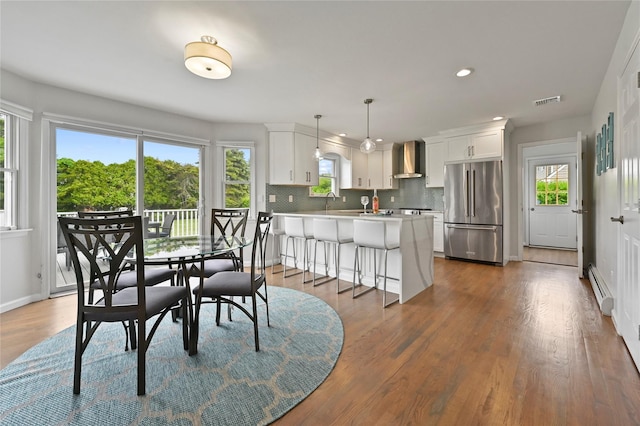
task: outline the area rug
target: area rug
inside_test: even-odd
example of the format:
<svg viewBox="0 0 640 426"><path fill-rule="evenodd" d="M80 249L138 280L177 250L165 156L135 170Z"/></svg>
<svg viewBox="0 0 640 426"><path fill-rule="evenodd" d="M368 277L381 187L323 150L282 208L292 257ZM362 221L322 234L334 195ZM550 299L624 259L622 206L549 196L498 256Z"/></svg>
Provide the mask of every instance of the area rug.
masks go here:
<svg viewBox="0 0 640 426"><path fill-rule="evenodd" d="M215 327L215 305L209 304L202 307L198 354L190 358L182 348L181 325L165 318L153 339L147 354L146 396L136 396L136 351L124 351L124 332L121 324L102 324L86 350L83 359L81 394L75 396L72 391L75 326L71 327L30 349L0 372L0 423L4 426L55 425L263 425L278 419L316 389L331 372L342 349L344 330L340 319L336 312L322 300L299 291L269 286L269 307L271 327L266 327L264 304L259 307L260 352L255 352L252 323L239 311L235 311L231 322L223 314L220 327Z"/></svg>

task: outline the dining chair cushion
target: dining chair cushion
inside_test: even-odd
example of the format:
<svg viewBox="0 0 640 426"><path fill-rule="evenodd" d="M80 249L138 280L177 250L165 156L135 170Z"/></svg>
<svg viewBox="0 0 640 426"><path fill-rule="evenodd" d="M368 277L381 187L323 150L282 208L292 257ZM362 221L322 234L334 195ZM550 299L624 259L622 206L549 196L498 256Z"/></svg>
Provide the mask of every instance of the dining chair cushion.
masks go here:
<svg viewBox="0 0 640 426"><path fill-rule="evenodd" d="M251 295L252 291L251 282L251 273L247 272L228 272L224 271L214 275L203 282L203 297L215 297L220 295L233 296L246 296ZM199 286L192 291L196 295L199 290Z"/></svg>
<svg viewBox="0 0 640 426"><path fill-rule="evenodd" d="M185 286L159 286L145 288L146 305L145 309L147 318L150 318L158 314L170 304L177 304L184 296L187 289ZM132 311L119 313L112 311L107 313L95 313L87 312L84 317L90 321L122 321L131 320L136 318L136 313ZM133 287L131 288L126 288L116 293L112 294L112 301L113 305L129 306L137 304L137 288ZM104 306L104 300L102 299L95 304L99 306Z"/></svg>
<svg viewBox="0 0 640 426"><path fill-rule="evenodd" d="M173 269L163 268L147 268L145 271L145 286L152 286L172 279L176 275L177 271ZM137 274L135 270L130 270L128 271L123 271L120 275L116 284L116 290L121 290L126 288L135 287L137 282ZM95 281L90 284L92 289L100 289L99 282Z"/></svg>
<svg viewBox="0 0 640 426"><path fill-rule="evenodd" d="M217 259L209 259L204 262L203 273L204 277L210 277L218 273L226 271L235 271L235 263L233 259L227 258L221 258Z"/></svg>

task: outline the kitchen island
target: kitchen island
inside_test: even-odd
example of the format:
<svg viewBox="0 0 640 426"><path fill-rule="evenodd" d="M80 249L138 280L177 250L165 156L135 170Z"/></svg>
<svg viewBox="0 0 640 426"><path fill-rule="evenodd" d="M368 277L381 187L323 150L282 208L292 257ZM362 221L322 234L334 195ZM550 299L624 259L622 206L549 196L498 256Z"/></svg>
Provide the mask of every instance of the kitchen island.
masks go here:
<svg viewBox="0 0 640 426"><path fill-rule="evenodd" d="M434 277L433 258L433 243L434 235L433 216L425 215L377 215L369 214L363 215L361 211L330 210L322 211L283 213L273 213L277 220L274 225L283 230L285 216L302 217L305 229L313 233L313 221L316 217L337 219L339 235L353 236L353 220L358 219L381 221L386 221L386 236L388 240L399 242L399 250L390 250L388 254L387 287L388 291L399 295L399 302L404 303L433 284ZM355 245L351 243L342 246L340 253L340 264L339 279L349 282L353 282L353 274ZM362 260L363 272L362 283L370 287L375 284L374 259L374 250L366 250ZM297 241L298 265L293 265L293 258L286 258L287 267L296 267L302 270L303 250L302 241ZM333 248L327 254L329 275L336 277ZM314 245L312 241L309 245L309 271L314 272ZM376 250L377 262L380 274L384 272L383 265L383 250ZM318 262L324 262L324 244L317 244L318 252L316 258ZM324 274L325 264L317 264L317 273ZM286 245L283 238L281 246L283 251ZM382 288L382 278L379 278L379 288Z"/></svg>

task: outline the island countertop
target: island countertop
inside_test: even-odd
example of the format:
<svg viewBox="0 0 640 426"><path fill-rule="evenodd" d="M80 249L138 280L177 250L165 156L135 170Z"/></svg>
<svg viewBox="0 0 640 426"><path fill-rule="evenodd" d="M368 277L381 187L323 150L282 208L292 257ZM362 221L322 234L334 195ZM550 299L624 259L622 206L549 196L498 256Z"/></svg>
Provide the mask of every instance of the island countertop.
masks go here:
<svg viewBox="0 0 640 426"><path fill-rule="evenodd" d="M388 276L394 279L386 284L389 291L398 293L400 303L404 303L419 293L432 285L434 278L433 257L433 243L434 231L432 215L380 214L364 214L362 210L322 210L280 213L274 213L278 220L276 226L284 230L284 217L303 217L303 226L308 233L313 233L314 223L315 218L332 218L337 220L339 234L353 236L353 221L362 219L388 222L385 231L387 240L398 241L400 248L396 250L390 250L388 256ZM353 265L355 257L355 244L346 244L340 255L340 280L353 281L353 270L343 265ZM382 250L369 250L367 256L371 257L370 262L365 262L366 265L382 264ZM363 283L371 286L375 284L375 273L371 267L363 278ZM373 262L373 256L377 256L379 262ZM319 245L318 250L324 250L323 245ZM325 257L319 255L318 259ZM288 263L289 266L297 266Z"/></svg>

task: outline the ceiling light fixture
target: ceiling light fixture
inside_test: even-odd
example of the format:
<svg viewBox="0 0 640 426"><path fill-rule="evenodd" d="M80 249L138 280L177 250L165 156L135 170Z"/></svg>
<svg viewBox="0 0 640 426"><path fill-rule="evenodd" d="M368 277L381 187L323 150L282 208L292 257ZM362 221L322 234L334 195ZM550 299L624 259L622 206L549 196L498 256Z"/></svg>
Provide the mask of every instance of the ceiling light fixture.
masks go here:
<svg viewBox="0 0 640 426"><path fill-rule="evenodd" d="M223 79L230 76L232 67L232 58L228 51L218 46L217 41L213 36L201 36L201 41L188 43L185 47L184 54L185 66L193 73L199 76L210 79Z"/></svg>
<svg viewBox="0 0 640 426"><path fill-rule="evenodd" d="M313 157L316 161L320 161L323 158L319 149L319 120L322 116L318 114L313 117L317 120L316 139L316 146L315 151L313 155Z"/></svg>
<svg viewBox="0 0 640 426"><path fill-rule="evenodd" d="M456 76L461 77L465 77L469 75L474 72L473 68L462 68L464 69L460 69L456 74Z"/></svg>
<svg viewBox="0 0 640 426"><path fill-rule="evenodd" d="M501 116L497 116L493 118L493 121L496 121L501 120L505 117Z"/></svg>
<svg viewBox="0 0 640 426"><path fill-rule="evenodd" d="M366 154L369 154L375 151L376 147L376 143L369 137L369 106L373 101L373 99L365 99L364 102L367 106L367 135L363 142L361 143L360 147L360 151Z"/></svg>

